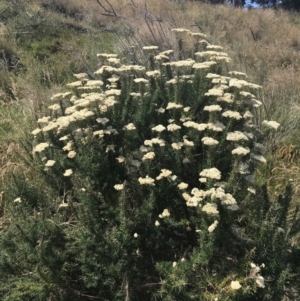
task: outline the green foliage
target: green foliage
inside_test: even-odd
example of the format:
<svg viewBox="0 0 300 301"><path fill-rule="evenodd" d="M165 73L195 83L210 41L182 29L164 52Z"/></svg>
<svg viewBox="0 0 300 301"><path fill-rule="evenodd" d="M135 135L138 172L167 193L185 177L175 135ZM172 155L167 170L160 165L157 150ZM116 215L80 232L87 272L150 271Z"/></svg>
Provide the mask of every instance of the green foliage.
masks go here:
<svg viewBox="0 0 300 301"><path fill-rule="evenodd" d="M196 50L191 59L178 60L172 50L158 53L158 47L144 47L145 66L123 64L115 55L99 54L101 68L93 74L100 80L90 79L87 73L74 74L78 81L67 85L73 92L59 93L52 97L48 116L38 119L38 128L32 131L32 139L22 142L29 154L24 158L29 164L31 170L15 174L13 183L5 189L4 198L7 219L0 240L0 281L3 285L0 294L6 300L25 300L30 296L35 300L220 300L279 300L286 290L291 293L298 286L299 271L295 264L300 252L289 240L299 232L297 212L292 223L287 223L286 218L292 195L290 188L272 205L265 191L255 184L253 173L258 165L265 162L263 146L259 143L266 134L265 129L274 130L278 124L265 122L265 128L260 124L259 113L261 103L254 95L261 87L247 82L245 74L237 72L226 73L227 64L230 60L220 46L197 43L206 36L178 28L175 32L181 49L183 44L182 34L187 34L194 44Z"/></svg>

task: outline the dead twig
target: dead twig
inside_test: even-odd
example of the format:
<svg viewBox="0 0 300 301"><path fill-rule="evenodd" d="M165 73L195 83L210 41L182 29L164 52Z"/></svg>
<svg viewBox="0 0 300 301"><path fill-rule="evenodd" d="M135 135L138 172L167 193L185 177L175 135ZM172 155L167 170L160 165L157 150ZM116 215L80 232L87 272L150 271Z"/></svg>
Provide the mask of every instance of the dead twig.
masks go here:
<svg viewBox="0 0 300 301"><path fill-rule="evenodd" d="M147 19L152 22L162 22L162 18L160 17L158 17L148 12L147 4L145 4L145 10L142 9L137 5L136 4L133 0L131 0L132 5L137 9L143 13L144 17L144 19Z"/></svg>
<svg viewBox="0 0 300 301"><path fill-rule="evenodd" d="M251 27L250 26L250 30L254 41L255 41L256 43L257 39Z"/></svg>
<svg viewBox="0 0 300 301"><path fill-rule="evenodd" d="M91 300L104 300L103 298L95 296L85 294L81 292L80 291L69 287L70 290L78 296L85 297Z"/></svg>
<svg viewBox="0 0 300 301"><path fill-rule="evenodd" d="M195 21L195 25L191 25L193 26L197 26L201 33L202 31L203 33L203 30L199 24L199 23Z"/></svg>
<svg viewBox="0 0 300 301"><path fill-rule="evenodd" d="M16 27L16 29L21 29L30 27L35 28L36 28L46 21L49 17L52 14L48 14L47 16L37 23L29 24L28 24L21 26ZM30 20L34 17L32 16L29 20Z"/></svg>
<svg viewBox="0 0 300 301"><path fill-rule="evenodd" d="M14 1L13 1L9 3L9 5L0 12L0 16L6 12L14 3L15 5Z"/></svg>
<svg viewBox="0 0 300 301"><path fill-rule="evenodd" d="M111 10L109 10L99 1L101 0L96 0L99 5L104 9L105 13L102 13L102 15L107 16L113 17L117 18L120 17L115 11L113 7L109 1L107 0L104 1L109 5L109 6Z"/></svg>

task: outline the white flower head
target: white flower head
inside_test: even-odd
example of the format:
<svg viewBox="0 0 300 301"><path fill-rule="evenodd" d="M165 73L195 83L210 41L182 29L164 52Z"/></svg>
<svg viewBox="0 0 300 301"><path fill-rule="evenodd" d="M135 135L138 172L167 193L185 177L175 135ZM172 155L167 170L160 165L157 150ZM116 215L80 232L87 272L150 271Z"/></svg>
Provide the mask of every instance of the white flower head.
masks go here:
<svg viewBox="0 0 300 301"><path fill-rule="evenodd" d="M121 90L117 89L109 89L111 90L106 90L105 93L106 96L117 96L121 95Z"/></svg>
<svg viewBox="0 0 300 301"><path fill-rule="evenodd" d="M34 152L41 152L43 151L51 145L48 143L41 143L37 145L36 145L34 149Z"/></svg>
<svg viewBox="0 0 300 301"><path fill-rule="evenodd" d="M160 125L162 124L158 125L152 128L152 131L161 132L167 129L162 125Z"/></svg>
<svg viewBox="0 0 300 301"><path fill-rule="evenodd" d="M209 45L205 48L208 50L212 50L219 51L223 50L223 47L218 45Z"/></svg>
<svg viewBox="0 0 300 301"><path fill-rule="evenodd" d="M261 163L266 163L267 161L265 157L259 154L250 153L250 158L253 160L257 161Z"/></svg>
<svg viewBox="0 0 300 301"><path fill-rule="evenodd" d="M218 97L217 100L219 102L232 103L234 102L234 98L233 94L229 93L225 93L222 97Z"/></svg>
<svg viewBox="0 0 300 301"><path fill-rule="evenodd" d="M162 178L166 178L170 176L172 173L173 172L167 169L162 169L160 175L156 177L156 180L161 180Z"/></svg>
<svg viewBox="0 0 300 301"><path fill-rule="evenodd" d="M202 177L206 177L208 178L220 180L221 178L221 172L216 168L208 168L210 169L205 169L201 172L200 173L199 175Z"/></svg>
<svg viewBox="0 0 300 301"><path fill-rule="evenodd" d="M187 183L182 182L176 186L181 190L182 190L186 189L189 185Z"/></svg>
<svg viewBox="0 0 300 301"><path fill-rule="evenodd" d="M215 220L213 224L211 224L208 228L208 230L210 233L214 231L216 228L219 222L216 220Z"/></svg>
<svg viewBox="0 0 300 301"><path fill-rule="evenodd" d="M191 192L191 194L199 198L203 198L202 199L206 197L206 191L202 190L200 190L197 188L193 188Z"/></svg>
<svg viewBox="0 0 300 301"><path fill-rule="evenodd" d="M124 185L122 184L116 184L115 186L114 184L114 189L120 191L118 190L123 190L124 189Z"/></svg>
<svg viewBox="0 0 300 301"><path fill-rule="evenodd" d="M222 116L225 117L238 120L242 119L242 117L240 113L236 111L233 111L229 110L224 112L223 111Z"/></svg>
<svg viewBox="0 0 300 301"><path fill-rule="evenodd" d="M222 77L218 74L211 73L207 73L206 78L211 79L219 78Z"/></svg>
<svg viewBox="0 0 300 301"><path fill-rule="evenodd" d="M50 167L55 166L53 165L57 162L54 160L48 160L46 164L45 165L46 167Z"/></svg>
<svg viewBox="0 0 300 301"><path fill-rule="evenodd" d="M155 153L153 152L149 152L147 153L143 156L142 161L153 160L155 156Z"/></svg>
<svg viewBox="0 0 300 301"><path fill-rule="evenodd" d="M180 142L176 142L178 143L172 143L171 145L173 149L178 150L179 150L183 147L184 143Z"/></svg>
<svg viewBox="0 0 300 301"><path fill-rule="evenodd" d="M206 91L205 96L208 96L221 97L224 95L224 91L220 89L214 88L210 89L207 93Z"/></svg>
<svg viewBox="0 0 300 301"><path fill-rule="evenodd" d="M165 113L165 109L164 108L160 108L156 110L159 114L161 114Z"/></svg>
<svg viewBox="0 0 300 301"><path fill-rule="evenodd" d="M243 146L239 146L233 150L232 151L231 153L234 155L244 156L248 154L249 152L250 154L250 150L247 146L247 148L241 147Z"/></svg>
<svg viewBox="0 0 300 301"><path fill-rule="evenodd" d="M237 290L241 288L241 286L239 282L240 281L231 281L231 287L233 290Z"/></svg>
<svg viewBox="0 0 300 301"><path fill-rule="evenodd" d="M22 201L23 200L19 197L15 199L14 202L15 203L21 203Z"/></svg>
<svg viewBox="0 0 300 301"><path fill-rule="evenodd" d="M247 78L248 76L244 73L236 71L231 71L230 70L229 75L242 78Z"/></svg>
<svg viewBox="0 0 300 301"><path fill-rule="evenodd" d="M244 113L243 118L245 119L249 119L253 118L253 114L248 110Z"/></svg>
<svg viewBox="0 0 300 301"><path fill-rule="evenodd" d="M162 213L159 215L161 219L162 218L169 217L170 215L170 213L168 209L164 209Z"/></svg>
<svg viewBox="0 0 300 301"><path fill-rule="evenodd" d="M146 51L152 51L160 49L157 47L159 46L145 46L141 48Z"/></svg>
<svg viewBox="0 0 300 301"><path fill-rule="evenodd" d="M243 133L239 131L235 131L233 132L229 132L227 135L226 140L233 141L249 140L247 136Z"/></svg>
<svg viewBox="0 0 300 301"><path fill-rule="evenodd" d="M220 105L208 105L210 106L205 106L203 110L206 111L210 112L214 112L221 111L222 109Z"/></svg>
<svg viewBox="0 0 300 301"><path fill-rule="evenodd" d="M60 105L59 104L55 104L47 107L49 108L49 109L53 111L57 111L61 109Z"/></svg>
<svg viewBox="0 0 300 301"><path fill-rule="evenodd" d="M255 189L252 187L248 187L247 189L248 193L249 191L250 193L255 195L256 193L256 189Z"/></svg>
<svg viewBox="0 0 300 301"><path fill-rule="evenodd" d="M104 136L104 131L102 130L98 130L100 131L95 131L93 132L93 136L99 136L99 138L105 137Z"/></svg>
<svg viewBox="0 0 300 301"><path fill-rule="evenodd" d="M60 138L59 137L59 141L65 141L69 139L69 137L70 136L66 135L64 136Z"/></svg>
<svg viewBox="0 0 300 301"><path fill-rule="evenodd" d="M148 84L149 82L150 81L144 78L138 78L134 79L135 84L136 83L139 83Z"/></svg>
<svg viewBox="0 0 300 301"><path fill-rule="evenodd" d="M194 142L192 141L190 141L185 138L183 139L184 143L183 141L184 146L194 147L192 146L194 146Z"/></svg>
<svg viewBox="0 0 300 301"><path fill-rule="evenodd" d="M152 77L156 78L160 76L161 74L159 70L152 70L154 71L150 71L146 72L146 74L148 77Z"/></svg>
<svg viewBox="0 0 300 301"><path fill-rule="evenodd" d="M141 176L138 180L141 185L146 185L155 186L154 181L155 183L155 180L148 176L145 177L147 178L141 178Z"/></svg>
<svg viewBox="0 0 300 301"><path fill-rule="evenodd" d="M275 121L270 121L264 120L262 123L262 125L266 126L267 128L277 130L279 128L280 124Z"/></svg>
<svg viewBox="0 0 300 301"><path fill-rule="evenodd" d="M126 159L122 156L118 156L120 157L116 157L116 159L118 162L119 163L123 163L125 160Z"/></svg>
<svg viewBox="0 0 300 301"><path fill-rule="evenodd" d="M174 28L170 31L177 33L189 33L187 34L191 33L190 30L183 28Z"/></svg>
<svg viewBox="0 0 300 301"><path fill-rule="evenodd" d="M114 154L115 152L115 146L113 145L107 145L106 149L106 153L109 153L107 152L112 151Z"/></svg>
<svg viewBox="0 0 300 301"><path fill-rule="evenodd" d="M141 94L136 92L131 92L130 95L134 98L132 99L137 99L142 96L141 95Z"/></svg>
<svg viewBox="0 0 300 301"><path fill-rule="evenodd" d="M43 129L37 128L30 133L35 136L39 134L42 130Z"/></svg>
<svg viewBox="0 0 300 301"><path fill-rule="evenodd" d="M199 63L195 63L192 68L197 70L201 70L210 69L211 66L216 65L216 62L214 61L204 61L206 62Z"/></svg>
<svg viewBox="0 0 300 301"><path fill-rule="evenodd" d="M217 199L221 199L222 200L225 196L225 192L223 188L221 187L216 188L218 189L212 188L209 190L209 194L211 195L211 199L213 200Z"/></svg>
<svg viewBox="0 0 300 301"><path fill-rule="evenodd" d="M168 63L168 65L173 67L177 69L178 70L183 70L181 69L185 70L190 68L194 65L195 61L191 59L187 59L187 60L174 61L170 63Z"/></svg>
<svg viewBox="0 0 300 301"><path fill-rule="evenodd" d="M180 104L177 104L172 102L169 102L166 108L166 110L177 109L184 107Z"/></svg>
<svg viewBox="0 0 300 301"><path fill-rule="evenodd" d="M123 127L123 130L132 131L130 130L135 130L136 128L134 124L132 123L130 123L126 125Z"/></svg>
<svg viewBox="0 0 300 301"><path fill-rule="evenodd" d="M221 204L224 205L233 205L237 204L236 200L235 199L230 193L226 193L221 199Z"/></svg>
<svg viewBox="0 0 300 301"><path fill-rule="evenodd" d="M250 275L249 276L254 279L255 279L256 284L260 287L263 288L265 287L264 281L264 277L262 277L259 273L261 269L261 267L265 267L265 265L263 263L260 267L253 263L251 263Z"/></svg>
<svg viewBox="0 0 300 301"><path fill-rule="evenodd" d="M255 281L258 286L258 287L263 288L265 288L264 279L265 278L260 275L256 277Z"/></svg>
<svg viewBox="0 0 300 301"><path fill-rule="evenodd" d="M72 175L73 173L72 169L67 169L63 175L66 177L68 177Z"/></svg>
<svg viewBox="0 0 300 301"><path fill-rule="evenodd" d="M67 157L72 159L76 157L77 153L75 151L71 150L71 152L70 150L67 156Z"/></svg>
<svg viewBox="0 0 300 301"><path fill-rule="evenodd" d="M213 146L218 144L220 143L216 140L210 137L204 137L200 140L202 141L204 145Z"/></svg>
<svg viewBox="0 0 300 301"><path fill-rule="evenodd" d="M216 132L222 132L225 128L225 127L223 123L216 121L218 122L212 123L208 123L207 126L208 129Z"/></svg>
<svg viewBox="0 0 300 301"><path fill-rule="evenodd" d="M202 211L206 212L209 215L218 215L219 213L218 209L217 208L217 204L213 203L209 203L205 204L202 208Z"/></svg>
<svg viewBox="0 0 300 301"><path fill-rule="evenodd" d="M45 116L43 117L38 119L37 122L40 124L48 124L48 123L51 119L51 117L49 116Z"/></svg>
<svg viewBox="0 0 300 301"><path fill-rule="evenodd" d="M232 78L229 83L229 87L234 87L238 89L242 89L243 87L248 86L248 82L244 80L240 80L236 78Z"/></svg>
<svg viewBox="0 0 300 301"><path fill-rule="evenodd" d="M173 132L173 131L177 131L177 130L181 129L181 126L179 126L175 124L171 123L173 124L169 124L167 127L167 130Z"/></svg>
<svg viewBox="0 0 300 301"><path fill-rule="evenodd" d="M163 139L157 138L153 138L150 140L150 144L145 144L145 141L144 143L145 145L149 145L152 146L152 144L157 144L162 147L166 146L165 145L165 141Z"/></svg>

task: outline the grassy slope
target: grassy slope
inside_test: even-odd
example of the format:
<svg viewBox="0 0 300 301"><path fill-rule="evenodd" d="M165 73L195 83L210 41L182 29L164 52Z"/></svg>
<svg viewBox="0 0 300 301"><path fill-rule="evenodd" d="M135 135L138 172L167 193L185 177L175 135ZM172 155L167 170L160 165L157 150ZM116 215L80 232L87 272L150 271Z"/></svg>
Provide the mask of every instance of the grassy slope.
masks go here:
<svg viewBox="0 0 300 301"><path fill-rule="evenodd" d="M263 85L263 92L260 96L264 103L265 109L262 113L262 118L280 121L285 126L269 144L282 145L280 156L285 159L272 159L270 164L260 173L267 177L273 192L280 192L288 179L293 177L298 196L300 186L298 160L297 156L300 148L298 133L300 98L300 78L299 74L300 58L300 15L281 11L261 10L246 11L228 6L212 6L195 2L176 3L169 1L152 0L147 2L140 0L111 0L112 7L106 5L106 12L96 1L62 0L43 0L27 1L23 0L16 5L9 5L9 1L0 1L0 20L6 24L0 27L0 49L4 49L5 56L0 56L6 63L8 58L19 58L16 64L6 65L0 71L0 98L6 105L0 107L0 159L2 180L8 172L20 163L10 150L17 148L19 139L23 137L24 128L30 129L32 117L43 113L51 95L63 89L63 85L72 79L72 73L86 72L91 76L97 65L96 53L112 51L129 54L129 46L159 44L161 48L169 48L175 43L169 29L176 27L183 27L196 31L200 29L209 36L210 43L222 45L232 59L231 70L246 72L252 82ZM105 15L113 12L112 6L118 18ZM295 145L294 151L287 147L291 144Z"/></svg>

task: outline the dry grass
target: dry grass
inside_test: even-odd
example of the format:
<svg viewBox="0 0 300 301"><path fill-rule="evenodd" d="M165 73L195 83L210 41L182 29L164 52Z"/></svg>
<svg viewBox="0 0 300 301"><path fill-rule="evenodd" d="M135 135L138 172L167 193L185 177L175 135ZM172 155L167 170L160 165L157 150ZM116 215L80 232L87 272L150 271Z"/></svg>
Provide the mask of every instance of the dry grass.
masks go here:
<svg viewBox="0 0 300 301"><path fill-rule="evenodd" d="M12 103L10 104L0 104L0 174L0 194L3 187L3 185L8 182L11 177L12 173L13 173L20 169L25 170L23 163L24 163L20 157L25 156L24 149L20 144L25 142L25 133L30 131L31 121L32 120L30 107L24 103Z"/></svg>

